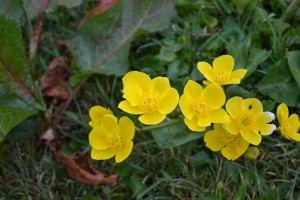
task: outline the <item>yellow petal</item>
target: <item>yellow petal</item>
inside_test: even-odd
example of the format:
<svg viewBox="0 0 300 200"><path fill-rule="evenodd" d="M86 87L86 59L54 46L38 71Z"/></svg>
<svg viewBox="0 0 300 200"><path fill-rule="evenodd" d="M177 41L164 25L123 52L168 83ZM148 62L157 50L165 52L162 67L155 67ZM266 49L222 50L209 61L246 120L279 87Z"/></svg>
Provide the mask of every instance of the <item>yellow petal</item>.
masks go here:
<svg viewBox="0 0 300 200"><path fill-rule="evenodd" d="M261 141L261 135L252 131L247 131L241 130L241 134L244 139L251 144L256 145L258 145Z"/></svg>
<svg viewBox="0 0 300 200"><path fill-rule="evenodd" d="M300 127L299 116L296 114L292 114L288 119L291 125L292 125L291 128L291 132L295 132L294 133L298 132L298 131Z"/></svg>
<svg viewBox="0 0 300 200"><path fill-rule="evenodd" d="M210 116L203 116L205 117L200 116L198 119L198 123L197 121L198 126L202 126L207 127L205 126L210 126L212 122Z"/></svg>
<svg viewBox="0 0 300 200"><path fill-rule="evenodd" d="M105 150L97 150L92 148L91 153L91 158L95 160L106 160L112 158L115 154L115 152L109 149Z"/></svg>
<svg viewBox="0 0 300 200"><path fill-rule="evenodd" d="M239 154L241 155L245 153L248 148L249 144L240 134L236 141L234 145L235 148L238 153Z"/></svg>
<svg viewBox="0 0 300 200"><path fill-rule="evenodd" d="M186 125L187 125L190 130L195 131L201 132L205 130L207 128L203 126L198 126L198 122L197 118L192 118L194 119L189 120L186 118L184 118L184 121Z"/></svg>
<svg viewBox="0 0 300 200"><path fill-rule="evenodd" d="M230 76L230 79L235 79L240 80L246 75L247 71L248 70L243 69L240 69L233 71Z"/></svg>
<svg viewBox="0 0 300 200"><path fill-rule="evenodd" d="M215 59L214 58L213 65L214 71L225 71L229 73L231 73L233 69L234 65L234 60L232 56L228 55L225 55L218 57Z"/></svg>
<svg viewBox="0 0 300 200"><path fill-rule="evenodd" d="M210 112L210 118L212 123L225 123L230 122L230 119L227 113L224 109L220 108L215 110L214 110Z"/></svg>
<svg viewBox="0 0 300 200"><path fill-rule="evenodd" d="M132 72L128 72L122 79L124 88L128 86L129 85L135 85L139 87L144 91L142 92L147 92L152 90L153 86L151 79L148 75L142 72L134 71L130 71Z"/></svg>
<svg viewBox="0 0 300 200"><path fill-rule="evenodd" d="M225 100L226 100L225 94L221 86L217 84L211 84L207 86L206 86L202 93L201 98L202 99L209 105L210 110L212 110L217 109L221 107L225 104Z"/></svg>
<svg viewBox="0 0 300 200"><path fill-rule="evenodd" d="M232 145L228 146L227 146L222 149L221 152L224 157L229 160L234 160L240 157L243 154L239 154Z"/></svg>
<svg viewBox="0 0 300 200"><path fill-rule="evenodd" d="M109 148L109 146L107 142L106 138L109 133L104 129L101 127L96 127L94 128L93 128L89 135L89 142L92 147L93 148L97 150L103 150Z"/></svg>
<svg viewBox="0 0 300 200"><path fill-rule="evenodd" d="M152 78L153 87L153 91L157 92L160 96L161 95L169 89L170 87L169 79L165 77L157 77L153 79Z"/></svg>
<svg viewBox="0 0 300 200"><path fill-rule="evenodd" d="M119 121L119 125L120 131L124 137L125 140L132 140L134 136L135 131L135 127L133 122L127 117L122 117Z"/></svg>
<svg viewBox="0 0 300 200"><path fill-rule="evenodd" d="M259 114L256 120L257 121L258 129L262 135L270 135L276 128L276 126L272 124L266 124L274 120L275 116L273 113L269 112L264 112L260 114Z"/></svg>
<svg viewBox="0 0 300 200"><path fill-rule="evenodd" d="M261 125L260 128L260 134L263 135L269 135L273 133L276 129L276 126L273 124L263 124L265 125Z"/></svg>
<svg viewBox="0 0 300 200"><path fill-rule="evenodd" d="M169 90L168 88L161 97L160 96L161 100L159 110L160 113L163 114L168 114L172 112L176 107L178 103L179 99L179 96L177 90L173 88L169 88Z"/></svg>
<svg viewBox="0 0 300 200"><path fill-rule="evenodd" d="M124 93L123 98L124 98L129 101L130 105L132 106L136 106L140 105L141 101L142 101L143 93L142 89L139 87L135 85L129 85L125 87L124 86L123 93Z"/></svg>
<svg viewBox="0 0 300 200"><path fill-rule="evenodd" d="M106 114L113 114L110 110L98 105L99 106L94 106L90 108L89 113L89 115L92 120L93 121L94 121L102 117Z"/></svg>
<svg viewBox="0 0 300 200"><path fill-rule="evenodd" d="M191 99L196 100L200 98L203 90L203 88L197 83L195 81L189 80L184 89L184 94L189 96Z"/></svg>
<svg viewBox="0 0 300 200"><path fill-rule="evenodd" d="M165 119L166 115L165 114L161 114L158 112L154 112L156 113L145 113L141 115L138 119L144 124L148 125L152 125L157 124L161 122Z"/></svg>
<svg viewBox="0 0 300 200"><path fill-rule="evenodd" d="M101 128L105 129L108 133L115 132L115 131L119 131L119 127L116 121L114 121L111 117L107 116L104 116L101 123Z"/></svg>
<svg viewBox="0 0 300 200"><path fill-rule="evenodd" d="M242 106L243 98L239 97L233 97L229 99L226 104L226 110L230 116L234 119L237 119L240 115L242 112Z"/></svg>
<svg viewBox="0 0 300 200"><path fill-rule="evenodd" d="M122 148L118 151L116 153L115 159L116 163L119 163L125 160L130 154L133 148L133 142L131 141L126 141Z"/></svg>
<svg viewBox="0 0 300 200"><path fill-rule="evenodd" d="M140 108L139 106L131 106L131 105L128 100L123 100L125 101L121 101L118 106L118 108L119 108L125 112L132 114L142 114L143 112Z"/></svg>
<svg viewBox="0 0 300 200"><path fill-rule="evenodd" d="M239 128L236 123L234 119L231 118L231 121L229 123L225 123L223 124L223 128L231 134L236 135L240 132Z"/></svg>
<svg viewBox="0 0 300 200"><path fill-rule="evenodd" d="M208 85L214 83L214 82L209 81L205 80L201 81L204 83L202 84Z"/></svg>
<svg viewBox="0 0 300 200"><path fill-rule="evenodd" d="M241 80L240 82L240 79L229 79L221 83L220 84L220 85L224 85L235 84L240 84Z"/></svg>
<svg viewBox="0 0 300 200"><path fill-rule="evenodd" d="M197 65L197 67L201 74L203 74L204 77L209 81L214 82L214 78L215 76L214 71L210 64L209 64L206 62L198 62Z"/></svg>
<svg viewBox="0 0 300 200"><path fill-rule="evenodd" d="M204 137L204 141L207 147L213 151L217 151L221 150L224 146L225 144L223 140L221 138L219 132L215 130L213 130L206 132L206 133Z"/></svg>
<svg viewBox="0 0 300 200"><path fill-rule="evenodd" d="M184 94L180 97L179 104L180 108L183 114L186 118L190 120L194 117L193 106L193 102L189 96L185 94Z"/></svg>
<svg viewBox="0 0 300 200"><path fill-rule="evenodd" d="M280 124L282 124L288 117L289 113L287 105L284 103L282 103L278 106L277 111L277 117Z"/></svg>
<svg viewBox="0 0 300 200"><path fill-rule="evenodd" d="M243 101L243 108L244 110L248 110L255 116L256 116L263 112L263 108L262 104L258 99L254 98L248 98Z"/></svg>
<svg viewBox="0 0 300 200"><path fill-rule="evenodd" d="M300 134L295 132L296 133L289 134L288 137L293 140L299 142L300 142Z"/></svg>

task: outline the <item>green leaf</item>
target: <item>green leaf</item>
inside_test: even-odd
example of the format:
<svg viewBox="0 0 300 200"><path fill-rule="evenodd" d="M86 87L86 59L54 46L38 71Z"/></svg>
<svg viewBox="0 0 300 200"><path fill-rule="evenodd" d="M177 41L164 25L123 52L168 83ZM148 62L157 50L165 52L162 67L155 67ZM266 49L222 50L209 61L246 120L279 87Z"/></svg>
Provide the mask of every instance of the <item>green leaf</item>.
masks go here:
<svg viewBox="0 0 300 200"><path fill-rule="evenodd" d="M161 148L170 148L182 145L193 140L203 137L203 134L189 131L187 127L182 120L180 122L170 126L152 131L152 134L154 139Z"/></svg>
<svg viewBox="0 0 300 200"><path fill-rule="evenodd" d="M0 0L0 15L3 15L10 19L15 19L13 20L19 21L19 20L23 15L22 6L20 0Z"/></svg>
<svg viewBox="0 0 300 200"><path fill-rule="evenodd" d="M296 106L300 106L300 90L291 73L288 69L287 66L288 64L286 59L285 59L278 61L271 69L267 74L258 84L258 88L259 90L262 94L270 96L270 97L278 102L283 102L287 104L289 106L295 107Z"/></svg>
<svg viewBox="0 0 300 200"><path fill-rule="evenodd" d="M236 85L232 85L228 87L227 86L226 93L226 98L228 99L235 96L239 96L245 98L251 98L255 96L254 94L248 91L243 88Z"/></svg>
<svg viewBox="0 0 300 200"><path fill-rule="evenodd" d="M1 142L9 131L24 120L28 117L37 113L36 111L32 111L24 110L19 108L5 107L0 107L0 142Z"/></svg>
<svg viewBox="0 0 300 200"><path fill-rule="evenodd" d="M287 53L288 65L289 63L289 68L292 74L298 85L298 86L300 90L300 51L291 51L293 52L289 52Z"/></svg>
<svg viewBox="0 0 300 200"><path fill-rule="evenodd" d="M104 18L112 20L99 20L96 29L94 23L87 23L83 28L81 33L71 40L69 44L69 48L73 54L75 61L81 68L81 72L86 71L92 71L108 75L123 75L127 72L128 64L128 59L130 44L134 37L138 34L143 33L139 30L145 30L151 32L162 30L167 27L169 23L174 10L174 0L165 0L161 1L157 0L148 0L144 1L134 0L129 0L127 1L121 1L122 12L120 12L118 7L108 10L104 17ZM92 34L85 31L95 29ZM119 19L119 12L122 13L121 22Z"/></svg>

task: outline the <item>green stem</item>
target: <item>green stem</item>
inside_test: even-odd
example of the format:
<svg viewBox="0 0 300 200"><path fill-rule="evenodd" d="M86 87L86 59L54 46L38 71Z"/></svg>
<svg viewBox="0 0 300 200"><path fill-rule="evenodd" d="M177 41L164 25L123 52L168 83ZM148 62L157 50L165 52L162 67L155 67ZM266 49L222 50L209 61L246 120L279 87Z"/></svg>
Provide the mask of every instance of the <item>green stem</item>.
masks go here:
<svg viewBox="0 0 300 200"><path fill-rule="evenodd" d="M156 125L144 127L140 129L136 129L139 131L137 132L142 132L154 130L170 126L176 124L180 122L180 119L173 119L173 120L163 123Z"/></svg>

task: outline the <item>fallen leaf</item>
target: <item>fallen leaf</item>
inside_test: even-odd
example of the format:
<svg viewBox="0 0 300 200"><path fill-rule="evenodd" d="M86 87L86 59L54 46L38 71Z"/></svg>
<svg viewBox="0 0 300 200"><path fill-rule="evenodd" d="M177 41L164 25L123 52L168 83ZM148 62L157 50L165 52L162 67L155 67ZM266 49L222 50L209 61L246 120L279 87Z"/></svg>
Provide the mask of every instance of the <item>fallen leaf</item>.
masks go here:
<svg viewBox="0 0 300 200"><path fill-rule="evenodd" d="M45 73L41 80L41 83L40 83L42 91L45 95L61 99L67 99L69 96L69 92L67 86L67 81L70 75L69 70L68 72L67 67L69 63L69 58L64 56L61 57L53 59L49 66L49 70Z"/></svg>
<svg viewBox="0 0 300 200"><path fill-rule="evenodd" d="M65 142L57 137L53 128L51 127L40 137L41 143L46 144L50 143L50 148L57 162L61 164L64 168L70 177L79 182L84 184L91 185L107 185L114 186L117 184L118 176L113 174L109 176L100 172L96 169L89 163L90 153L84 154L76 153L70 156L66 154L61 150L65 143Z"/></svg>
<svg viewBox="0 0 300 200"><path fill-rule="evenodd" d="M77 29L80 29L85 22L90 18L92 17L100 14L111 8L112 6L116 4L118 0L100 0L98 4L95 7L88 11L81 21L79 23L77 27Z"/></svg>

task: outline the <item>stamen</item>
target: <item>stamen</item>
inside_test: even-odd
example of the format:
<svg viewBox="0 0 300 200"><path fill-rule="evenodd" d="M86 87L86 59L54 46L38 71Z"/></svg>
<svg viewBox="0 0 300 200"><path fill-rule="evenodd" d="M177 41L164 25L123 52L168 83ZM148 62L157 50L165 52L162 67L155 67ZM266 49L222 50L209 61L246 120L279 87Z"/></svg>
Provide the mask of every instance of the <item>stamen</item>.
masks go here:
<svg viewBox="0 0 300 200"><path fill-rule="evenodd" d="M124 143L124 139L122 135L121 135L119 131L114 131L113 133L112 131L110 135L108 135L108 140L109 146L114 150L118 150L122 148L120 147L122 147Z"/></svg>
<svg viewBox="0 0 300 200"><path fill-rule="evenodd" d="M197 120L198 118L207 116L207 115L209 112L208 105L204 102L200 100L195 100L197 101L194 101L193 105L193 109L194 115L196 116Z"/></svg>
<svg viewBox="0 0 300 200"><path fill-rule="evenodd" d="M149 93L145 95L144 96L140 104L140 109L145 113L152 113L158 110L160 105L160 100L159 95L155 92L151 92L153 93Z"/></svg>
<svg viewBox="0 0 300 200"><path fill-rule="evenodd" d="M229 77L229 73L226 71L216 71L216 82L221 83L226 81L226 79L227 81Z"/></svg>

